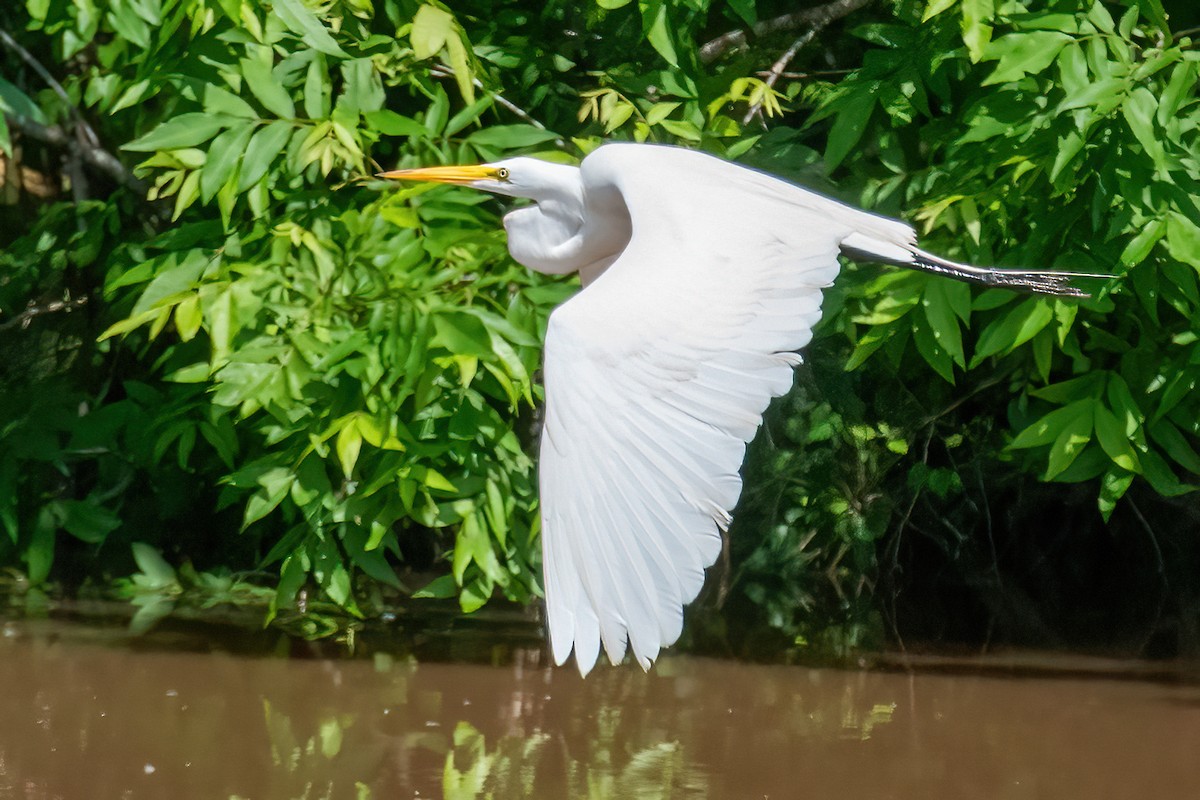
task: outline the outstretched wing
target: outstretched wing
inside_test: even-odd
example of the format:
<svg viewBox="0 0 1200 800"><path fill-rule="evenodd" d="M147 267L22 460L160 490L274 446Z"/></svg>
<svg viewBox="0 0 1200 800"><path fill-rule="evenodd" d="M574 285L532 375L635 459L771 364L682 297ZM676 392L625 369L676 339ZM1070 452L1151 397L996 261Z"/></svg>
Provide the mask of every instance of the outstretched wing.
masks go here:
<svg viewBox="0 0 1200 800"><path fill-rule="evenodd" d="M798 356L819 317L822 291L838 273L838 245L849 235L899 244L912 240L912 230L903 224L861 212L764 175L692 151L610 144L588 157L582 167L585 186L618 190L632 219L632 240L609 270L551 315L544 358L547 407L540 460L545 586L553 656L561 665L574 647L580 672L586 674L595 663L601 643L614 664L624 656L627 642L644 669L682 633L682 609L702 588L705 568L715 562L741 490L740 465L771 398L789 390Z"/></svg>

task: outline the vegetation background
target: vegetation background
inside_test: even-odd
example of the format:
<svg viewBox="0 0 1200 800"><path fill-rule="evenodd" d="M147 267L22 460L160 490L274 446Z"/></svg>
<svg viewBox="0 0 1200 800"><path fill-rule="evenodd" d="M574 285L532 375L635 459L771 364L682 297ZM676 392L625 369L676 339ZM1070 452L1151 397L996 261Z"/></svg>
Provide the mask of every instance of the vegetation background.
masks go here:
<svg viewBox="0 0 1200 800"><path fill-rule="evenodd" d="M1027 297L869 265L850 265L825 300L826 315L791 394L773 407L746 467L747 487L727 549L688 628L693 647L757 656L804 648L835 651L883 639L1101 647L1152 655L1200 652L1200 393L1200 168L1197 9L1185 0L836 0L824 4L753 0L474 0L26 0L0 7L0 559L13 602L35 606L50 595L115 594L139 604L138 628L184 605L261 604L272 623L313 638L347 629L405 597L455 598L469 612L498 597L531 604L541 591L533 446L537 436L539 343L549 311L576 286L530 274L507 258L498 202L460 189L395 188L370 177L381 168L490 160L520 152L573 163L607 138L682 144L749 164L917 225L930 249L965 261L1113 273L1087 301Z"/></svg>

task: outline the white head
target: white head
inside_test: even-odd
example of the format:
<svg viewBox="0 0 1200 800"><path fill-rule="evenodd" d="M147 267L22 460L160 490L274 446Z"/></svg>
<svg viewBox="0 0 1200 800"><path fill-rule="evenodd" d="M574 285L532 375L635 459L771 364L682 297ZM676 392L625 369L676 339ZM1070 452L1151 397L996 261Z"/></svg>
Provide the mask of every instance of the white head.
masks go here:
<svg viewBox="0 0 1200 800"><path fill-rule="evenodd" d="M513 210L504 217L510 252L514 259L532 269L543 273L562 274L579 271L585 285L610 263L629 240L629 218L622 205L618 211L605 208L595 209L585 201L584 182L579 168L526 157L518 157L488 164L421 168L381 173L379 178L442 183L465 186L501 195L532 200L534 204Z"/></svg>
<svg viewBox="0 0 1200 800"><path fill-rule="evenodd" d="M530 199L539 202L550 200L579 198L581 190L578 167L553 163L527 157L517 157L483 165L434 167L381 172L377 177L401 180L442 183L465 186L501 195Z"/></svg>

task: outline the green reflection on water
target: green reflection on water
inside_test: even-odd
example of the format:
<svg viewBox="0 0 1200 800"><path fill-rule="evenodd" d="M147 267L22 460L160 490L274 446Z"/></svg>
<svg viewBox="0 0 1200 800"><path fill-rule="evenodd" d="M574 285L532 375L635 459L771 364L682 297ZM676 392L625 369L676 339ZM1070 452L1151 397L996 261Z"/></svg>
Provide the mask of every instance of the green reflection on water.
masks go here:
<svg viewBox="0 0 1200 800"><path fill-rule="evenodd" d="M568 797L601 800L612 798L659 800L723 796L712 772L712 706L734 702L721 691L739 688L739 714L760 707L772 710L758 734L776 741L866 741L879 726L891 721L895 704L872 702L871 690L841 673L778 672L779 681L765 681L746 692L733 677L728 686L717 688L706 683L698 688L711 702L696 702L688 685L696 680L685 666L680 676L646 676L635 670L612 670L581 683L556 671L551 682L541 670L523 675L492 669L503 677L495 686L470 694L475 700L474 720L455 713L465 696L455 672L478 676L485 668L431 664L376 665L376 673L390 673L390 685L378 694L381 702L396 711L397 725L391 736L379 737L378 726L356 713L310 715L302 725L264 698L263 719L273 770L270 796L330 800L353 795L356 799L393 796L386 781L378 792L355 776L378 774L380 764L392 760L427 764L425 790L438 790L444 800ZM503 723L497 731L493 712L513 703L521 710L502 714ZM565 682L565 692L546 694L543 683ZM412 797L434 797L417 789ZM250 800L233 794L229 800Z"/></svg>
<svg viewBox="0 0 1200 800"><path fill-rule="evenodd" d="M630 754L618 741L620 709L610 707L599 712L600 732L585 759L570 759L566 769L566 797L594 799L628 797L656 800L679 797L704 798L709 797L705 773L687 760L684 746L677 740L646 745ZM489 751L485 735L468 722L459 722L454 733L454 747L446 756L442 786L444 800L473 800L477 798L520 798L545 797L550 769L546 765L557 755L551 751L561 746L548 733L538 731L529 736L503 735Z"/></svg>

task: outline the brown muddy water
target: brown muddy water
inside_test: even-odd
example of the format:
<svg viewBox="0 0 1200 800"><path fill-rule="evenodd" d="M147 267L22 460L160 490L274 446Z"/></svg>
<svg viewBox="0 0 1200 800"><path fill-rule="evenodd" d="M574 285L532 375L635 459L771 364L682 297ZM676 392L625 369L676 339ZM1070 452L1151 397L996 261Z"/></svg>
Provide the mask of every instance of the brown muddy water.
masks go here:
<svg viewBox="0 0 1200 800"><path fill-rule="evenodd" d="M936 659L915 668L861 671L758 665L669 655L648 675L636 667L600 668L584 681L571 669L549 668L537 647L517 648L503 665L417 662L404 658L325 660L154 650L115 634L57 621L0 621L0 800L142 798L486 798L780 798L1200 798L1200 684L1184 671L1118 674L1122 665L1041 656L1018 661Z"/></svg>

